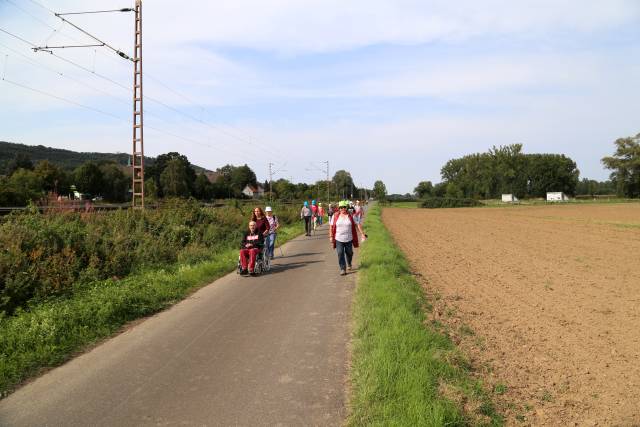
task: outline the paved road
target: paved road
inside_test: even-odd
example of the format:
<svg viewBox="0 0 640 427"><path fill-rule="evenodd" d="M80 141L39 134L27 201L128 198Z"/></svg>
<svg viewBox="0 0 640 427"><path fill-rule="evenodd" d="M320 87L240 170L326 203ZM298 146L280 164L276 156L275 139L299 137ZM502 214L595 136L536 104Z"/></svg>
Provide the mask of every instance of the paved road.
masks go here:
<svg viewBox="0 0 640 427"><path fill-rule="evenodd" d="M350 307L356 274L339 277L336 257L329 246L326 225L316 236L296 238L283 247L284 257L277 258L272 272L261 277L246 278L231 274L209 285L170 309L150 318L85 354L35 380L0 402L0 426L21 426L246 425L341 425L345 416L345 383L347 376Z"/></svg>

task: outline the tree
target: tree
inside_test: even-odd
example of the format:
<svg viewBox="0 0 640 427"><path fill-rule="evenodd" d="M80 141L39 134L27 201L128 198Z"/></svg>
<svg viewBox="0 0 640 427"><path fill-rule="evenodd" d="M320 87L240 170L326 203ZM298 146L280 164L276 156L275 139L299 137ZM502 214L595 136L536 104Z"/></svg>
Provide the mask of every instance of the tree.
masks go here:
<svg viewBox="0 0 640 427"><path fill-rule="evenodd" d="M620 138L615 141L616 150L613 156L604 157L601 161L606 168L615 171L611 173L611 179L615 182L617 189L619 195L633 198L640 197L640 133L633 138Z"/></svg>
<svg viewBox="0 0 640 427"><path fill-rule="evenodd" d="M379 201L383 201L387 199L386 198L387 192L385 184L380 180L376 180L374 184L373 191L373 195L375 199Z"/></svg>
<svg viewBox="0 0 640 427"><path fill-rule="evenodd" d="M36 164L34 171L40 178L42 181L44 191L49 192L54 192L58 194L64 194L68 193L69 179L65 171L47 160L42 160Z"/></svg>
<svg viewBox="0 0 640 427"><path fill-rule="evenodd" d="M162 192L164 196L183 197L189 197L190 195L189 182L188 184L189 177L186 164L181 159L177 158L173 158L168 161L160 177L160 181Z"/></svg>
<svg viewBox="0 0 640 427"><path fill-rule="evenodd" d="M231 182L232 188L235 192L235 197L240 197L244 188L248 185L257 186L257 179L256 175L253 171L247 164L239 167L233 167L231 174Z"/></svg>
<svg viewBox="0 0 640 427"><path fill-rule="evenodd" d="M87 161L76 169L74 172L75 185L79 192L94 195L102 194L103 184L104 186L103 174L98 164L92 161Z"/></svg>
<svg viewBox="0 0 640 427"><path fill-rule="evenodd" d="M130 183L130 178L126 176L120 166L113 162L106 162L99 166L103 176L103 186L101 194L106 199L110 201L119 202L125 201Z"/></svg>
<svg viewBox="0 0 640 427"><path fill-rule="evenodd" d="M161 177L170 161L179 161L183 166L185 177L185 182L191 195L196 178L196 174L195 170L189 161L187 157L177 152L171 152L169 153L163 154L157 157L153 164L146 168L145 178L152 178L155 180L158 190L159 196L163 197L163 186L161 182Z"/></svg>
<svg viewBox="0 0 640 427"><path fill-rule="evenodd" d="M194 186L194 197L200 200L204 200L211 199L215 196L214 191L213 184L209 180L206 175L202 173L197 176Z"/></svg>
<svg viewBox="0 0 640 427"><path fill-rule="evenodd" d="M22 168L15 171L8 180L8 184L7 186L13 194L13 202L18 206L26 206L29 201L35 201L39 199L43 196L43 184L42 180L34 171Z"/></svg>
<svg viewBox="0 0 640 427"><path fill-rule="evenodd" d="M338 195L338 197L345 198L351 198L352 192L356 190L354 184L353 180L350 173L344 170L338 170L334 175L332 181L333 185L334 185Z"/></svg>
<svg viewBox="0 0 640 427"><path fill-rule="evenodd" d="M35 169L34 168L33 164L29 156L25 153L16 153L12 160L10 160L7 166L7 175L9 176L19 169L31 170Z"/></svg>
<svg viewBox="0 0 640 427"><path fill-rule="evenodd" d="M414 190L414 194L419 198L432 197L433 195L433 189L434 191L433 184L429 181L423 181L418 184L418 185Z"/></svg>

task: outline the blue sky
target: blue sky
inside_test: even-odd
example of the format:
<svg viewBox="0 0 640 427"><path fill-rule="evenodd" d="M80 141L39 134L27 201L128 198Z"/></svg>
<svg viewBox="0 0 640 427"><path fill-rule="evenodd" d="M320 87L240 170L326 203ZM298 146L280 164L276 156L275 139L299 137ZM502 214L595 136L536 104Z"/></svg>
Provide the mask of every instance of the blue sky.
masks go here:
<svg viewBox="0 0 640 427"><path fill-rule="evenodd" d="M213 170L227 163L251 165L261 180L267 177L267 163L275 162L278 176L309 182L322 178L322 162L329 160L332 173L341 168L351 172L357 184L371 187L380 178L393 193L411 192L420 180L440 181L439 168L452 158L510 143L523 143L525 152L565 153L576 161L583 177L605 179L608 175L598 160L612 153L614 139L640 133L640 3L634 0L592 1L456 1L296 1L290 0L190 2L188 8L165 0L145 1L143 12L146 115L145 151L148 156L176 150L186 154L192 162ZM106 50L64 50L57 53L118 83L125 89L44 53L32 53L28 46L0 32L0 58L4 78L107 112L103 115L0 81L0 139L84 151L130 151L131 65ZM129 7L133 1L25 0L0 0L0 27L39 45L89 41L49 12ZM73 16L73 21L128 52L132 51L131 14ZM175 110L153 103L152 97Z"/></svg>

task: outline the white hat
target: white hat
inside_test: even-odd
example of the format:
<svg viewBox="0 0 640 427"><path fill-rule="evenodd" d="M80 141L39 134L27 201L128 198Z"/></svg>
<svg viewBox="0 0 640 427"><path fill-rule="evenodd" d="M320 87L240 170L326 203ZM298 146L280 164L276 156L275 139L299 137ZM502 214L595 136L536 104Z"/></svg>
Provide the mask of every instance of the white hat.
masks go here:
<svg viewBox="0 0 640 427"><path fill-rule="evenodd" d="M272 210L273 209L269 206L268 205L265 209L265 212L271 212Z"/></svg>

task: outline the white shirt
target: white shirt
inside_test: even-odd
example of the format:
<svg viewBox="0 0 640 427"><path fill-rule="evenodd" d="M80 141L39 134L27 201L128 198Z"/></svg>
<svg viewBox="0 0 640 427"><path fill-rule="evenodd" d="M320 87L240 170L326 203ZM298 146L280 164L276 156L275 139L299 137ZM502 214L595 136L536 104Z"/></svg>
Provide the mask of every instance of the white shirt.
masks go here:
<svg viewBox="0 0 640 427"><path fill-rule="evenodd" d="M334 220L336 227L336 231L335 240L344 243L350 242L353 240L352 229L351 221L347 215L336 215L338 218Z"/></svg>

